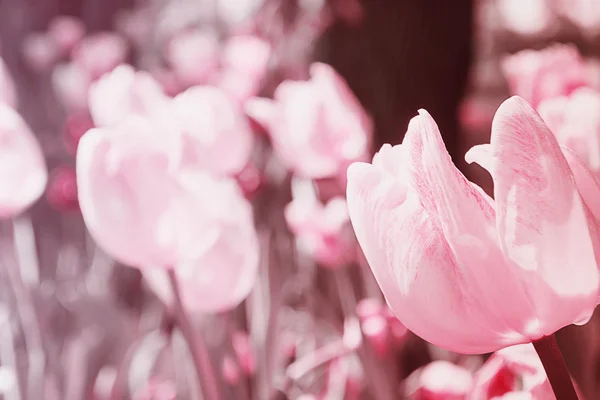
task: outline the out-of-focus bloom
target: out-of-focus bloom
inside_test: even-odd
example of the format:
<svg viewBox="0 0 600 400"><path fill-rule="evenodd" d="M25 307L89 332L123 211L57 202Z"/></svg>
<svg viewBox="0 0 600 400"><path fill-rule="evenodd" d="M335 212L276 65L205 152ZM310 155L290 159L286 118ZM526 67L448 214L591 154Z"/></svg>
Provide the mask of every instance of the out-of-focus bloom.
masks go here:
<svg viewBox="0 0 600 400"><path fill-rule="evenodd" d="M471 396L472 400L504 399L509 398L514 394L515 398L520 398L514 392L527 393L535 399L554 399L554 395L543 366L535 350L531 344L522 344L500 350L493 354L475 375L473 389ZM510 397L502 397L510 393Z"/></svg>
<svg viewBox="0 0 600 400"><path fill-rule="evenodd" d="M57 209L61 211L72 211L78 209L78 199L76 178L76 174L74 168L67 166L62 166L52 171L46 192L46 196L50 204Z"/></svg>
<svg viewBox="0 0 600 400"><path fill-rule="evenodd" d="M221 69L216 84L236 99L241 103L253 96L257 95L267 70L269 60L271 53L271 48L268 42L258 37L251 35L238 35L231 38L225 43L225 47L221 56Z"/></svg>
<svg viewBox="0 0 600 400"><path fill-rule="evenodd" d="M212 241L218 230L213 226L206 226L206 211L201 205L204 199L201 185L209 179L178 172L181 145L175 132L171 132L140 117L132 117L116 128L98 128L90 130L81 138L77 154L76 172L80 206L87 226L93 238L109 254L123 263L142 268L155 266L174 267L201 255Z"/></svg>
<svg viewBox="0 0 600 400"><path fill-rule="evenodd" d="M30 68L37 72L41 72L49 70L59 59L59 50L57 44L53 41L51 37L46 34L37 33L34 33L27 35L22 44L22 52L25 60Z"/></svg>
<svg viewBox="0 0 600 400"><path fill-rule="evenodd" d="M64 134L64 138L67 149L75 156L80 139L86 132L95 127L88 110L84 111L74 112L67 116L65 123Z"/></svg>
<svg viewBox="0 0 600 400"><path fill-rule="evenodd" d="M260 8L265 1L266 0L217 0L217 8L218 14L222 21L229 26L234 28L238 25L248 21Z"/></svg>
<svg viewBox="0 0 600 400"><path fill-rule="evenodd" d="M508 30L525 35L536 35L548 30L556 23L556 18L547 0L500 0L495 3L502 20L504 27Z"/></svg>
<svg viewBox="0 0 600 400"><path fill-rule="evenodd" d="M52 85L58 99L67 110L73 112L81 112L87 108L88 94L91 81L90 75L78 65L73 63L64 63L56 66L52 72Z"/></svg>
<svg viewBox="0 0 600 400"><path fill-rule="evenodd" d="M260 249L257 234L255 230L252 209L234 180L222 178L218 179L207 175L193 177L196 191L194 201L188 205L192 208L185 210L172 210L180 214L180 218L194 218L198 231L195 237L188 238L195 243L196 255L189 260L175 265L182 301L186 309L192 312L208 312L212 313L224 311L234 308L247 297L254 285L258 270ZM145 270L144 275L151 288L167 303L171 303L171 293L170 286L163 271L155 270ZM243 360L238 360L242 368L246 368Z"/></svg>
<svg viewBox="0 0 600 400"><path fill-rule="evenodd" d="M85 26L80 19L72 16L58 16L51 20L48 30L48 34L56 44L60 54L65 55L69 54L80 42L85 37Z"/></svg>
<svg viewBox="0 0 600 400"><path fill-rule="evenodd" d="M236 102L229 97L220 89L209 86L195 86L173 98L174 124L182 131L184 143L183 163L189 165L210 171L220 176L232 176L240 172L248 164L253 148L253 135L244 115Z"/></svg>
<svg viewBox="0 0 600 400"><path fill-rule="evenodd" d="M463 400L467 399L473 384L473 377L471 373L464 368L446 361L439 360L430 363L421 370L418 377L417 387L415 392L411 398L415 400Z"/></svg>
<svg viewBox="0 0 600 400"><path fill-rule="evenodd" d="M212 32L200 30L193 30L191 31L185 31L175 36L169 43L167 50L167 58L175 74L183 86L187 87L195 85L206 84L217 69L219 65L219 44L217 38Z"/></svg>
<svg viewBox="0 0 600 400"><path fill-rule="evenodd" d="M573 150L587 165L594 174L600 177L600 93L588 88L582 88L575 91L569 96L561 96L547 99L541 102L538 107L538 111L546 123L556 136L559 143Z"/></svg>
<svg viewBox="0 0 600 400"><path fill-rule="evenodd" d="M429 114L423 111L411 121L403 144L393 147L386 145L374 156L373 164L357 163L349 167L347 195L350 217L360 244L392 311L409 330L440 347L463 353L485 353L512 345L536 340L570 324L587 322L597 303L600 279L595 254L598 249L595 237L596 223L574 182L585 168L582 164L572 171L554 136L535 112L522 98L514 97L501 104L494 118L490 145L475 146L466 156L469 162L476 161L490 172L494 180L494 200L465 178L454 166L445 148L436 124ZM594 182L587 182L586 192L600 191Z"/></svg>
<svg viewBox="0 0 600 400"><path fill-rule="evenodd" d="M356 258L355 243L350 226L347 204L343 197L335 197L324 205L311 193L296 191L292 202L287 205L285 211L285 218L290 229L297 237L299 249L311 256L319 263L324 266L333 268L340 267Z"/></svg>
<svg viewBox="0 0 600 400"><path fill-rule="evenodd" d="M544 99L562 95L567 95L576 89L588 85L588 71L584 61L575 47L571 45L557 44L542 50L524 50L506 57L502 63L502 67L512 93L522 97L536 107Z"/></svg>
<svg viewBox="0 0 600 400"><path fill-rule="evenodd" d="M353 162L365 159L368 153L372 124L362 107L343 79L329 65L316 63L311 66L311 79L307 81L284 81L275 91L274 100L256 98L248 101L246 109L250 116L267 127L273 142L273 146L281 159L289 168L302 177L314 179L344 175L348 165Z"/></svg>
<svg viewBox="0 0 600 400"><path fill-rule="evenodd" d="M600 29L600 9L597 2L594 0L558 0L556 3L561 14L563 15L580 28L592 34L596 34Z"/></svg>
<svg viewBox="0 0 600 400"><path fill-rule="evenodd" d="M19 114L6 104L0 104L0 217L3 218L15 216L24 210L40 197L44 190L47 180L47 171L40 145L31 131Z"/></svg>
<svg viewBox="0 0 600 400"><path fill-rule="evenodd" d="M138 115L148 117L152 117L166 106L168 99L157 82L148 73L141 71L135 71L131 65L120 65L90 86L88 100L90 113L96 126L103 127L115 126L122 122L130 115Z"/></svg>
<svg viewBox="0 0 600 400"><path fill-rule="evenodd" d="M120 35L110 32L100 32L85 38L76 46L72 53L73 62L79 66L84 71L94 80L106 73L109 72L119 65L125 62L129 48L126 42Z"/></svg>
<svg viewBox="0 0 600 400"><path fill-rule="evenodd" d="M10 74L6 65L0 56L0 104L3 103L13 108L15 108L17 104L17 96L15 87L14 82Z"/></svg>

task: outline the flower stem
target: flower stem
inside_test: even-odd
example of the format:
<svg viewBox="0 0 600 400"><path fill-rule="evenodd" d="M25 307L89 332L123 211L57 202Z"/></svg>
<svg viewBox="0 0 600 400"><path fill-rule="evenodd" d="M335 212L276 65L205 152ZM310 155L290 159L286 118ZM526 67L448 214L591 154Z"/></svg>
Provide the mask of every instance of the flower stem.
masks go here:
<svg viewBox="0 0 600 400"><path fill-rule="evenodd" d="M215 373L208 352L208 350L201 334L196 334L182 304L177 278L174 270L170 269L168 273L173 293L174 309L177 324L190 350L195 370L203 392L203 399L208 400L219 400L220 398L218 385Z"/></svg>
<svg viewBox="0 0 600 400"><path fill-rule="evenodd" d="M540 338L532 343L543 365L557 400L578 400L577 394L566 366L554 335L554 334Z"/></svg>

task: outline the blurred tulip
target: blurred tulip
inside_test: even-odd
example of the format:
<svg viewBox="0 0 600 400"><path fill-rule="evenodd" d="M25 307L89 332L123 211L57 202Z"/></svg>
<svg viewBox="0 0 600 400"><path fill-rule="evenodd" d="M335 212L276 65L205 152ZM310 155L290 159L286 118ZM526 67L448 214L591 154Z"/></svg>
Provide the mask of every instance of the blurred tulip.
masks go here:
<svg viewBox="0 0 600 400"><path fill-rule="evenodd" d="M325 206L315 197L308 194L294 195L294 200L285 207L285 217L290 230L297 235L298 243L300 250L311 256L319 263L324 266L334 268L342 266L353 260L355 243L350 228L350 221L346 202L343 197L334 197Z"/></svg>
<svg viewBox="0 0 600 400"><path fill-rule="evenodd" d="M74 168L67 166L62 166L52 171L46 192L46 194L48 201L52 206L61 211L72 211L78 209L78 199L76 178L76 174Z"/></svg>
<svg viewBox="0 0 600 400"><path fill-rule="evenodd" d="M72 61L90 76L93 80L97 79L104 74L109 72L119 65L125 62L128 54L128 46L126 41L118 34L111 32L100 32L86 37L75 47L72 53Z"/></svg>
<svg viewBox="0 0 600 400"><path fill-rule="evenodd" d="M91 82L91 77L79 66L73 63L59 64L52 70L52 85L58 99L68 112L80 113L87 109L88 98L88 94Z"/></svg>
<svg viewBox="0 0 600 400"><path fill-rule="evenodd" d="M187 204L190 208L186 210L175 209L181 218L187 218L190 225L195 220L197 232L188 238L196 253L191 259L175 264L175 272L178 279L180 294L184 307L191 312L215 313L233 309L248 296L254 285L258 271L260 250L251 207L234 181L229 179L217 179L206 176L192 176L195 192L193 201ZM162 270L144 270L144 277L156 294L167 304L172 303L172 294L170 284ZM244 371L253 368L249 363L253 362L245 356L238 361ZM238 350L240 340L234 341L234 349Z"/></svg>
<svg viewBox="0 0 600 400"><path fill-rule="evenodd" d="M514 97L502 103L494 118L490 145L475 146L466 155L467 162L476 161L490 172L494 180L494 200L465 178L454 166L445 148L437 126L429 114L423 110L411 121L403 143L397 146L384 145L371 164L357 163L349 167L347 197L350 217L360 244L392 311L408 329L439 347L462 353L485 353L515 344L529 342L551 334L570 323L586 323L597 304L600 280L595 252L599 250L595 236L596 222L583 201L574 182L574 175L555 138L539 116L524 100Z"/></svg>
<svg viewBox="0 0 600 400"><path fill-rule="evenodd" d="M239 35L231 38L226 42L221 59L221 69L216 84L224 90L231 96L241 103L252 97L257 95L267 71L268 64L271 54L271 47L268 42L258 37L251 35Z"/></svg>
<svg viewBox="0 0 600 400"><path fill-rule="evenodd" d="M472 387L473 381L472 374L467 370L450 362L438 360L430 363L422 369L418 379L418 387L413 398L416 400L463 400L467 399Z"/></svg>
<svg viewBox="0 0 600 400"><path fill-rule="evenodd" d="M547 0L500 0L495 3L502 19L503 24L506 29L522 35L535 35L543 33L556 25L557 21L556 17Z"/></svg>
<svg viewBox="0 0 600 400"><path fill-rule="evenodd" d="M247 122L238 105L221 90L210 86L195 86L173 98L174 122L181 130L185 142L183 164L210 171L220 176L233 176L239 173L248 164L253 148L253 135Z"/></svg>
<svg viewBox="0 0 600 400"><path fill-rule="evenodd" d="M472 400L484 400L500 398L519 398L516 394L505 397L508 393L522 392L527 393L535 399L555 399L554 395L543 366L535 350L531 344L522 344L500 350L493 354L475 375L473 389L471 396Z"/></svg>
<svg viewBox="0 0 600 400"><path fill-rule="evenodd" d="M30 68L39 73L47 71L60 59L60 50L51 37L46 34L33 33L26 36L22 44L22 52L25 60Z"/></svg>
<svg viewBox="0 0 600 400"><path fill-rule="evenodd" d="M91 234L101 247L116 259L124 263L142 268L151 266L172 267L189 260L203 251L208 243L203 243L204 238L210 243L213 238L206 238L216 232L203 225L204 217L198 206L201 197L197 186L204 180L194 182L192 177L178 173L180 145L175 136L163 131L158 127L139 117L132 117L116 128L98 128L88 131L81 139L78 150L76 170L80 204L84 219Z"/></svg>
<svg viewBox="0 0 600 400"><path fill-rule="evenodd" d="M548 126L552 130L560 144L573 150L586 164L596 177L600 177L600 93L588 88L582 88L575 91L569 96L563 96L551 98L542 101L538 107L538 111Z"/></svg>
<svg viewBox="0 0 600 400"><path fill-rule="evenodd" d="M216 36L211 32L199 30L186 31L175 36L169 43L166 55L169 62L175 74L182 84L187 87L195 85L206 84L212 75L217 70L219 63L219 56L218 54L219 44Z"/></svg>
<svg viewBox="0 0 600 400"><path fill-rule="evenodd" d="M2 58L0 56L0 104L4 103L5 104L13 108L17 107L17 96L14 82Z"/></svg>
<svg viewBox="0 0 600 400"><path fill-rule="evenodd" d="M562 95L567 95L579 87L585 86L589 83L588 70L576 47L571 45L557 44L542 50L524 50L506 57L501 64L510 89L512 93L522 97L535 107L544 99Z"/></svg>
<svg viewBox="0 0 600 400"><path fill-rule="evenodd" d="M347 167L352 162L365 159L368 153L372 127L371 122L358 101L345 82L331 67L325 64L316 63L311 66L311 79L307 81L284 81L275 92L274 100L257 98L249 100L246 108L250 116L268 128L275 150L283 162L293 171L302 177L316 179L344 175Z"/></svg>
<svg viewBox="0 0 600 400"><path fill-rule="evenodd" d="M48 34L56 44L57 48L62 55L68 55L80 42L84 38L86 29L84 23L79 18L64 15L53 18L50 22L48 30Z"/></svg>
<svg viewBox="0 0 600 400"><path fill-rule="evenodd" d="M90 87L88 100L89 104L89 109L95 124L99 127L113 127L124 121L129 115L138 115L152 118L158 109L166 107L168 99L157 82L147 72L135 71L133 67L124 64L118 66L109 73L103 76Z"/></svg>
<svg viewBox="0 0 600 400"><path fill-rule="evenodd" d="M42 195L47 182L47 171L41 147L28 126L18 113L8 105L0 103L0 218L7 218L15 216L27 208Z"/></svg>

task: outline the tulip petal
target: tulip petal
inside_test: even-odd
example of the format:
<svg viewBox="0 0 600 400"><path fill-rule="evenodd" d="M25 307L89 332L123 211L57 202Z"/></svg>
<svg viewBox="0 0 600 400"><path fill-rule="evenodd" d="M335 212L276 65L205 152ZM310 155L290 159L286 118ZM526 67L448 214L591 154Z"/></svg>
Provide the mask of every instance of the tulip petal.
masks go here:
<svg viewBox="0 0 600 400"><path fill-rule="evenodd" d="M494 160L491 172L494 182L494 191L497 208L497 222L500 239L505 254L524 271L532 271L535 282L527 283L527 290L536 308L539 319L551 325L538 328L547 335L561 327L571 323L583 309L590 315L596 303L599 281L598 271L589 226L592 222L576 187L572 173L555 138L537 113L522 98L514 97L504 102L499 108L493 121L491 142Z"/></svg>
<svg viewBox="0 0 600 400"><path fill-rule="evenodd" d="M479 353L491 351L519 341L516 337L508 338L483 324L481 313L476 304L465 301L469 294L463 290L471 290L463 285L463 278L457 268L453 257L444 238L439 231L406 180L392 176L389 172L390 162L386 161L373 164L355 163L348 170L347 200L349 213L356 235L374 274L391 308L402 323L416 334L437 345L463 353ZM382 148L382 152L399 154L400 145L393 148Z"/></svg>
<svg viewBox="0 0 600 400"><path fill-rule="evenodd" d="M415 189L424 208L431 217L434 226L446 240L466 287L474 293L465 300L472 307L479 308L482 314L479 318L492 329L500 333L518 336L525 331L524 322L535 317L526 293L521 289L518 272L504 258L497 239L495 224L495 211L489 197L465 178L454 165L446 149L435 121L426 111L420 110L419 115L411 120L403 143L410 160L407 164L411 186ZM505 295L507 289L513 294L508 301Z"/></svg>

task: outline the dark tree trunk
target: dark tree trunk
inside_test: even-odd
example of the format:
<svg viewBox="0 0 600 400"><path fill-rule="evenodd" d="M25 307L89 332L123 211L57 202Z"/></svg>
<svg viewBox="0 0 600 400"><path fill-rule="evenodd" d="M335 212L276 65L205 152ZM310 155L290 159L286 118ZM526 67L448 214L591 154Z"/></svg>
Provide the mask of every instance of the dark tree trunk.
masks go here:
<svg viewBox="0 0 600 400"><path fill-rule="evenodd" d="M316 58L331 64L348 80L349 84L372 115L376 124L375 152L384 143L398 144L402 139L409 121L421 107L427 109L437 121L450 152L457 160L458 136L457 109L467 84L469 66L472 58L472 38L473 0L369 0L361 2L366 10L364 24L356 28L340 23L333 25L325 34L319 43Z"/></svg>

